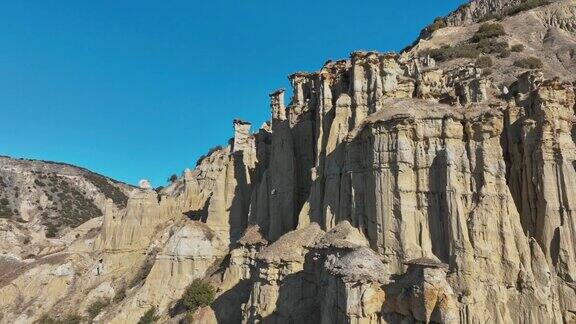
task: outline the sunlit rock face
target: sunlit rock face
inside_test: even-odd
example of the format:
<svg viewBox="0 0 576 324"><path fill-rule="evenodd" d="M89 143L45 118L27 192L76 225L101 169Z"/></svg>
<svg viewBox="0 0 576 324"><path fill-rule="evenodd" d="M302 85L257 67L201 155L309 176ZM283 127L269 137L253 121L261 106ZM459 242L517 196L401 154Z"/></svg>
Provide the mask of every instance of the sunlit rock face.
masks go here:
<svg viewBox="0 0 576 324"><path fill-rule="evenodd" d="M573 0L560 0L502 16L500 22L506 34L497 41L524 45L524 50L503 55L489 52L493 67L480 66L474 58L434 59L429 52L446 44L467 44L484 20L516 10L522 1L476 0L449 15L438 30L428 29L411 47L399 54L358 51L345 60L327 61L318 72L291 74L292 98L286 103L283 89L270 93L270 119L255 132L248 121L233 120L233 136L227 145L215 147L166 187L152 190L146 182L136 189L70 166L0 158L0 216L0 240L0 323L29 323L46 315L58 320L73 312L86 316L93 302L104 299L111 301L93 321L101 323L133 323L154 306L160 321L174 323L185 320L200 323L564 323L576 322L576 222L576 152L575 101L576 41ZM187 315L178 302L188 285L200 277L216 288L213 303ZM543 63L539 69L520 68L514 61L529 56L539 57Z"/></svg>

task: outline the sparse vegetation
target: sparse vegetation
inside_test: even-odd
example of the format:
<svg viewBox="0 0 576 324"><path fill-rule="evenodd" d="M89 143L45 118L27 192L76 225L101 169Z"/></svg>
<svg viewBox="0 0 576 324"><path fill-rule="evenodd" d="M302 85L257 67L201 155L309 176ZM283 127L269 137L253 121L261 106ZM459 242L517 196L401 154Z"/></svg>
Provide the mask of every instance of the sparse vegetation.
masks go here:
<svg viewBox="0 0 576 324"><path fill-rule="evenodd" d="M203 160L211 155L215 152L223 149L222 148L221 144L212 148L204 155L200 156L198 160L197 161L196 166L200 165L200 164Z"/></svg>
<svg viewBox="0 0 576 324"><path fill-rule="evenodd" d="M159 318L156 313L157 313L156 307L153 306L142 316L138 322L138 324L150 324L156 322L158 319Z"/></svg>
<svg viewBox="0 0 576 324"><path fill-rule="evenodd" d="M425 53L434 59L439 62L443 62L458 58L476 58L480 55L480 51L477 50L476 46L468 44L460 44L453 47L448 45L445 45L439 48L427 50Z"/></svg>
<svg viewBox="0 0 576 324"><path fill-rule="evenodd" d="M435 19L433 23L427 26L421 31L420 36L422 38L427 38L433 34L436 31L443 28L447 27L447 24L444 18L440 17L439 17Z"/></svg>
<svg viewBox="0 0 576 324"><path fill-rule="evenodd" d="M126 207L128 198L124 193L124 192L117 187L111 184L108 179L102 176L92 173L88 173L83 176L101 191L106 197L110 199L118 206L122 208Z"/></svg>
<svg viewBox="0 0 576 324"><path fill-rule="evenodd" d="M49 197L48 200L53 202L53 205L49 208L58 213L59 217L52 219L47 211L42 214L43 220L43 224L54 229L54 233L59 229L63 227L70 227L75 228L88 220L103 215L101 210L99 209L91 198L86 197L85 193L80 192L75 186L69 184L69 182L63 179L59 179L56 175L51 175L46 178L47 187L56 188L56 190L44 190L45 194Z"/></svg>
<svg viewBox="0 0 576 324"><path fill-rule="evenodd" d="M207 152L207 156L210 156L215 152L223 149L224 148L220 145L218 145L213 147Z"/></svg>
<svg viewBox="0 0 576 324"><path fill-rule="evenodd" d="M482 56L477 59L476 64L477 67L485 69L493 66L493 62L491 58L488 56Z"/></svg>
<svg viewBox="0 0 576 324"><path fill-rule="evenodd" d="M489 13L480 19L480 22L483 22L491 20L501 20L507 16L512 16L522 12L552 3L547 0L527 0L517 5L506 9L505 9L500 13Z"/></svg>
<svg viewBox="0 0 576 324"><path fill-rule="evenodd" d="M481 53L488 54L492 54L501 53L508 50L508 43L505 41L498 41L494 39L483 39L477 43L476 47Z"/></svg>
<svg viewBox="0 0 576 324"><path fill-rule="evenodd" d="M476 33L468 42L461 43L453 46L445 45L439 48L426 50L422 53L429 56L440 62L444 62L459 58L464 58L475 59L479 58L481 54L497 54L501 57L505 57L509 56L509 46L507 42L497 40L497 37L505 35L504 29L502 25L497 23L487 23L480 26L479 30Z"/></svg>
<svg viewBox="0 0 576 324"><path fill-rule="evenodd" d="M113 299L114 302L117 303L125 299L126 297L126 287L122 286L117 290Z"/></svg>
<svg viewBox="0 0 576 324"><path fill-rule="evenodd" d="M10 206L10 202L9 201L6 197L2 197L1 199L0 197L0 218L11 218L13 215L14 214Z"/></svg>
<svg viewBox="0 0 576 324"><path fill-rule="evenodd" d="M522 44L516 44L512 46L511 49L512 52L522 52L524 49L524 45Z"/></svg>
<svg viewBox="0 0 576 324"><path fill-rule="evenodd" d="M52 318L47 314L43 314L39 319L35 321L35 324L55 324L58 322L54 319Z"/></svg>
<svg viewBox="0 0 576 324"><path fill-rule="evenodd" d="M503 16L502 14L494 13L490 12L480 19L479 22L486 22L492 20L500 20L504 17Z"/></svg>
<svg viewBox="0 0 576 324"><path fill-rule="evenodd" d="M485 23L480 26L478 30L471 39L472 42L477 43L483 40L494 38L506 35L503 25L499 23Z"/></svg>
<svg viewBox="0 0 576 324"><path fill-rule="evenodd" d="M527 0L515 6L510 8L504 11L503 15L508 16L516 15L517 14L521 12L533 9L542 6L550 4L551 2L547 0Z"/></svg>
<svg viewBox="0 0 576 324"><path fill-rule="evenodd" d="M510 56L511 55L511 51L508 49L506 49L499 53L501 54L497 55L501 58L506 58Z"/></svg>
<svg viewBox="0 0 576 324"><path fill-rule="evenodd" d="M470 4L468 3L466 3L461 5L457 8L457 12L458 11L464 10L470 7Z"/></svg>
<svg viewBox="0 0 576 324"><path fill-rule="evenodd" d="M77 314L68 314L64 319L63 323L66 324L78 324L82 323L83 319L83 317Z"/></svg>
<svg viewBox="0 0 576 324"><path fill-rule="evenodd" d="M444 18L440 17L437 17L434 21L429 27L429 29L431 32L447 27L447 24Z"/></svg>
<svg viewBox="0 0 576 324"><path fill-rule="evenodd" d="M167 180L168 182L173 183L178 179L177 175L176 174L172 174Z"/></svg>
<svg viewBox="0 0 576 324"><path fill-rule="evenodd" d="M206 306L210 305L213 301L215 296L215 292L213 287L208 283L199 279L195 279L186 290L183 295L181 299L182 304L189 312L193 312L199 307Z"/></svg>
<svg viewBox="0 0 576 324"><path fill-rule="evenodd" d="M482 75L485 76L491 75L493 73L492 69L488 68L486 70L485 68L482 72Z"/></svg>
<svg viewBox="0 0 576 324"><path fill-rule="evenodd" d="M37 198L34 202L41 220L41 224L46 226L48 237L55 237L59 231L65 228L75 228L93 218L103 216L102 211L95 202L92 194L80 189L70 178L51 172L32 170L34 177L31 184L25 187L11 186L6 185L15 181L5 175L0 180L0 187L12 188L8 190L0 190L0 199L4 198L9 204L0 204L0 218L7 218L21 220L18 209L19 201L23 194L29 194L36 189L46 197L48 204L40 207L40 202ZM85 170L81 173L91 183L117 204L124 204L127 198L119 187L115 186L113 181Z"/></svg>
<svg viewBox="0 0 576 324"><path fill-rule="evenodd" d="M523 58L518 60L514 62L514 66L527 69L539 69L543 67L543 63L542 62L539 58L533 57L526 57L528 58Z"/></svg>
<svg viewBox="0 0 576 324"><path fill-rule="evenodd" d="M46 238L52 238L56 237L58 230L58 229L55 224L50 223L46 225L46 232L45 234Z"/></svg>
<svg viewBox="0 0 576 324"><path fill-rule="evenodd" d="M90 304L87 309L88 314L90 319L93 319L101 313L103 309L107 307L110 303L111 302L107 299L103 298L99 298Z"/></svg>
<svg viewBox="0 0 576 324"><path fill-rule="evenodd" d="M76 314L69 314L60 319L52 317L48 314L44 314L43 316L38 319L35 323L38 324L78 324L82 323L83 319L80 315Z"/></svg>

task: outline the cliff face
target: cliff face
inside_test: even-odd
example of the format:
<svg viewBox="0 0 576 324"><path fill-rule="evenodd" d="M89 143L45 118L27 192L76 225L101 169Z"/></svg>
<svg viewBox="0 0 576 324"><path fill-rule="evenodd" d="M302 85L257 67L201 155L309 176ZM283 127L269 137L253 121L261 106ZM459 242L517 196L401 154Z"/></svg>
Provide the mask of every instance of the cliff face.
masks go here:
<svg viewBox="0 0 576 324"><path fill-rule="evenodd" d="M120 188L130 196L125 206L104 199L101 215L47 242L65 241L60 249L27 258L13 256L0 267L14 269L0 274L2 323L29 322L45 314L83 313L99 297L115 301L93 320L108 323L136 322L150 307L156 307L163 321L176 322L182 318L176 302L193 279L202 277L218 289L215 302L191 315L199 323L319 323L396 323L400 322L479 323L566 323L576 321L576 219L576 107L574 86L576 66L575 1L538 2L477 0L459 8L402 53L354 52L348 60L329 61L316 73L295 73L289 77L294 94L286 107L283 89L271 93L271 121L252 134L249 123L234 120L234 136L227 147L214 149L195 167L158 193L153 190ZM7 219L1 245L6 256L24 245L14 240L23 228L15 219ZM485 20L500 27L480 27ZM491 36L480 33L490 28Z"/></svg>

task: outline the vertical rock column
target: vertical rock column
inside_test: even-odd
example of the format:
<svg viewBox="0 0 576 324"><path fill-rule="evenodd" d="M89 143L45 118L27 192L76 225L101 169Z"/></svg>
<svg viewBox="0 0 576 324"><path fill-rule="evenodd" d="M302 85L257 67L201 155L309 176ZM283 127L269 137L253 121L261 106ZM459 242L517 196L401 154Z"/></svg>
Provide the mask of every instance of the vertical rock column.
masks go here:
<svg viewBox="0 0 576 324"><path fill-rule="evenodd" d="M256 150L254 137L250 133L251 124L240 120L234 120L234 138L232 144L232 160L229 168L234 181L232 182L233 194L230 198L230 216L229 220L231 241L232 242L238 239L247 226L252 184L251 171L254 170L256 162Z"/></svg>
<svg viewBox="0 0 576 324"><path fill-rule="evenodd" d="M341 203L343 192L342 187L343 168L345 161L345 139L348 133L349 124L351 116L351 98L346 94L341 94L336 103L334 118L331 125L326 146L326 154L323 174L325 178L325 182L323 204L323 223L327 230L335 226L337 222L343 218L343 213L339 210L342 208Z"/></svg>
<svg viewBox="0 0 576 324"><path fill-rule="evenodd" d="M576 145L572 139L571 132L575 118L573 109L575 100L572 86L555 81L545 81L536 92L536 97L533 108L535 123L526 131L535 133L539 140L531 152L530 147L525 148L526 155L536 157L527 168L532 170L535 185L529 186L530 179L523 179L526 183L525 190L535 190L534 194L528 194L537 199L532 205L536 213L526 213L525 217L532 216L531 223L534 235L560 276L566 280L572 281L576 276L576 264L574 246L576 242L576 222L575 218L576 202Z"/></svg>
<svg viewBox="0 0 576 324"><path fill-rule="evenodd" d="M361 121L376 110L375 101L380 97L382 89L382 85L379 81L378 57L375 53L355 52L351 54L352 66L352 100L354 116L353 117L354 125L358 125Z"/></svg>
<svg viewBox="0 0 576 324"><path fill-rule="evenodd" d="M272 141L271 148L270 165L267 171L267 177L269 200L269 221L268 238L273 241L289 231L293 230L296 226L296 217L294 209L295 181L295 175L294 148L291 130L289 123L286 117L286 110L284 104L284 89L271 93L272 127Z"/></svg>
<svg viewBox="0 0 576 324"><path fill-rule="evenodd" d="M296 176L295 181L295 196L294 207L297 214L309 197L312 184L312 175L311 171L315 163L315 148L316 144L314 135L316 118L315 112L317 108L316 97L312 96L317 78L316 74L296 73L289 77L291 83L294 90L294 94L288 109L288 117L290 124L294 146L295 172Z"/></svg>
<svg viewBox="0 0 576 324"><path fill-rule="evenodd" d="M241 152L252 153L255 149L255 145L253 137L250 134L251 123L242 121L242 120L237 119L233 121L234 132L234 136L232 150L233 153Z"/></svg>

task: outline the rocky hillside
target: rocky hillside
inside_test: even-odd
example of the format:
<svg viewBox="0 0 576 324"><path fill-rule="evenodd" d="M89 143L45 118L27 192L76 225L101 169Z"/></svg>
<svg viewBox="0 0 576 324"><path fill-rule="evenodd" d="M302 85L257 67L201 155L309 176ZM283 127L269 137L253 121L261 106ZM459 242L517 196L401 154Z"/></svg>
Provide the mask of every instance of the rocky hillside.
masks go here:
<svg viewBox="0 0 576 324"><path fill-rule="evenodd" d="M136 189L84 169L60 163L0 157L0 236L1 234L0 247L6 255L20 258L33 257L43 253L42 250L48 247L64 249L68 242L64 238L84 224L84 228L97 226L106 211L125 208L130 193Z"/></svg>
<svg viewBox="0 0 576 324"><path fill-rule="evenodd" d="M329 61L317 72L291 74L293 96L286 107L283 89L270 94L271 120L254 133L249 122L233 120L234 132L228 146L214 148L192 169L186 169L176 181L160 191L129 188L83 170L37 162L1 160L3 228L0 244L4 264L0 269L0 319L2 323L58 322L134 323L147 319L165 323L407 323L572 323L576 321L576 122L576 1L475 0L434 21L409 48L400 53L353 52L348 60ZM39 253L27 253L24 232L61 248ZM208 292L189 294L199 286L197 278L214 287L214 301ZM56 238L45 237L52 225Z"/></svg>

